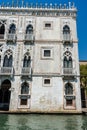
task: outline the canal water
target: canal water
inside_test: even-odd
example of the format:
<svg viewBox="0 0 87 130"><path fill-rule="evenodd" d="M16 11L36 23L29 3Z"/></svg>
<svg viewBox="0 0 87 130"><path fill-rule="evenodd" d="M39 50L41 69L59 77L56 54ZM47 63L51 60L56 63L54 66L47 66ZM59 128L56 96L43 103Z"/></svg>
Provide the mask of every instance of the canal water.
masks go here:
<svg viewBox="0 0 87 130"><path fill-rule="evenodd" d="M41 115L37 114L35 115L31 114L27 115L15 115L1 114L0 117L0 130L87 130L87 116L77 115Z"/></svg>

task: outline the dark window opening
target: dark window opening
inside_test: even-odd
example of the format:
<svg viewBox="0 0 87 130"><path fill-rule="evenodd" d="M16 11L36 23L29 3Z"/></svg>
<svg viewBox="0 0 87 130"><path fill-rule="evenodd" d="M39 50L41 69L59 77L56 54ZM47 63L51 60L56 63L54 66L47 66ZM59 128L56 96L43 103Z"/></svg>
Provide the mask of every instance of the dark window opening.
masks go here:
<svg viewBox="0 0 87 130"><path fill-rule="evenodd" d="M70 34L70 30L69 26L65 25L63 28L63 34Z"/></svg>
<svg viewBox="0 0 87 130"><path fill-rule="evenodd" d="M12 63L13 59L12 54L9 58L7 55L4 57L3 67L12 67Z"/></svg>
<svg viewBox="0 0 87 130"><path fill-rule="evenodd" d="M44 79L44 84L50 84L50 79Z"/></svg>
<svg viewBox="0 0 87 130"><path fill-rule="evenodd" d="M72 95L73 93L73 88L71 84L69 83L68 82L65 86L65 94L68 95Z"/></svg>
<svg viewBox="0 0 87 130"><path fill-rule="evenodd" d="M31 57L26 58L28 57L26 56L25 55L23 63L23 67L29 67L30 65L30 61L31 63L30 58Z"/></svg>
<svg viewBox="0 0 87 130"><path fill-rule="evenodd" d="M0 39L4 39L5 27L3 24L1 25L0 26Z"/></svg>
<svg viewBox="0 0 87 130"><path fill-rule="evenodd" d="M32 25L28 25L26 29L26 34L33 34L33 26Z"/></svg>
<svg viewBox="0 0 87 130"><path fill-rule="evenodd" d="M29 85L26 83L24 83L21 87L21 94L28 94L29 92Z"/></svg>
<svg viewBox="0 0 87 130"><path fill-rule="evenodd" d="M51 55L51 51L49 50L44 50L44 57L50 57Z"/></svg>
<svg viewBox="0 0 87 130"><path fill-rule="evenodd" d="M72 100L66 100L66 106L72 106L72 102L73 104Z"/></svg>
<svg viewBox="0 0 87 130"><path fill-rule="evenodd" d="M20 101L20 105L27 105L27 99L21 99Z"/></svg>
<svg viewBox="0 0 87 130"><path fill-rule="evenodd" d="M50 28L51 27L51 23L47 23L46 22L45 27Z"/></svg>
<svg viewBox="0 0 87 130"><path fill-rule="evenodd" d="M15 34L16 32L16 26L13 24L12 24L9 29L9 33L11 34Z"/></svg>
<svg viewBox="0 0 87 130"><path fill-rule="evenodd" d="M63 65L64 68L72 68L72 58L70 56L68 60L65 56L64 58Z"/></svg>

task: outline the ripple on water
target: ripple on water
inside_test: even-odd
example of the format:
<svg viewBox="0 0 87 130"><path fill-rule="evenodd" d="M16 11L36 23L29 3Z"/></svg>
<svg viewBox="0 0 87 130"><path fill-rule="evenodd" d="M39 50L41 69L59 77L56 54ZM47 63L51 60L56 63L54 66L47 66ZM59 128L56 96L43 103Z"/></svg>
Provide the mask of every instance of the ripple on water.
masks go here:
<svg viewBox="0 0 87 130"><path fill-rule="evenodd" d="M8 115L2 114L4 115L0 115L0 130L87 130L87 116L75 115L61 115L63 116L59 115L42 115L36 114L36 115L31 114L27 115Z"/></svg>

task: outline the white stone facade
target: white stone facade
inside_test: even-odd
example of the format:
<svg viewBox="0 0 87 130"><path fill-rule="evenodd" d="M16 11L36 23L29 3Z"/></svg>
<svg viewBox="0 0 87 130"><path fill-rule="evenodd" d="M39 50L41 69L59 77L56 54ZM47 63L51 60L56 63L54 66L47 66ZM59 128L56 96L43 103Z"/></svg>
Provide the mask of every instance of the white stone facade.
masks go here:
<svg viewBox="0 0 87 130"><path fill-rule="evenodd" d="M0 100L0 109L3 110L5 109L11 111L40 112L47 112L54 113L71 112L77 113L81 112L81 101L80 92L79 69L78 46L77 32L76 23L76 16L77 10L73 5L68 8L65 7L64 9L60 8L32 8L0 7L0 95L1 93Z"/></svg>

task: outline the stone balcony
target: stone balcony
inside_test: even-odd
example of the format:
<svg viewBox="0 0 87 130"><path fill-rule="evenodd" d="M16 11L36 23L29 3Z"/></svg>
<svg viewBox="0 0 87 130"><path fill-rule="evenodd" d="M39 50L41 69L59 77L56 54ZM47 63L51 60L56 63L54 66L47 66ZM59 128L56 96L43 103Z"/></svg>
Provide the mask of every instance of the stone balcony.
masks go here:
<svg viewBox="0 0 87 130"><path fill-rule="evenodd" d="M7 34L6 41L9 42L13 42L14 43L15 42L17 37L16 38L16 34Z"/></svg>
<svg viewBox="0 0 87 130"><path fill-rule="evenodd" d="M63 77L66 78L74 78L76 75L75 69L71 68L63 68Z"/></svg>
<svg viewBox="0 0 87 130"><path fill-rule="evenodd" d="M34 40L34 35L32 34L25 34L24 37L24 41L27 42L31 42L31 44Z"/></svg>
<svg viewBox="0 0 87 130"><path fill-rule="evenodd" d="M6 76L4 75L9 76L13 75L13 67L1 67L0 71L0 75Z"/></svg>
<svg viewBox="0 0 87 130"><path fill-rule="evenodd" d="M23 67L21 71L21 76L24 77L31 77L31 67Z"/></svg>
<svg viewBox="0 0 87 130"><path fill-rule="evenodd" d="M72 43L72 41L71 34L63 34L63 43Z"/></svg>

